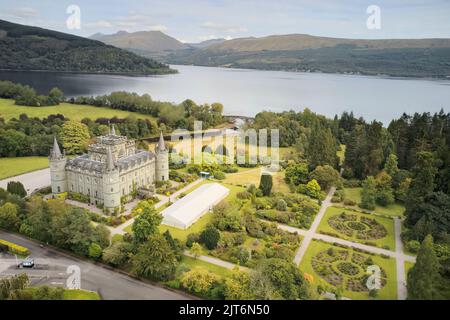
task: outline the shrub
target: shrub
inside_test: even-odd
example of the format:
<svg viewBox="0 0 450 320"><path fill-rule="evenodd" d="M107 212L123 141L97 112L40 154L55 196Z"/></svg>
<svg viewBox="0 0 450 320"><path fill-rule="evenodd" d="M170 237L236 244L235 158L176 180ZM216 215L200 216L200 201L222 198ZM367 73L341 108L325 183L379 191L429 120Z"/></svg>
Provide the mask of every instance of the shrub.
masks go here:
<svg viewBox="0 0 450 320"><path fill-rule="evenodd" d="M220 239L220 233L216 228L209 226L211 227L206 228L200 235L200 242L204 244L205 245L207 249L212 250L216 248L218 243Z"/></svg>
<svg viewBox="0 0 450 320"><path fill-rule="evenodd" d="M72 200L84 203L89 203L90 199L89 196L74 192L69 192L68 194L68 198Z"/></svg>
<svg viewBox="0 0 450 320"><path fill-rule="evenodd" d="M191 246L192 248L193 243L198 242L200 237L198 233L191 233L190 235L189 233L186 239L186 246L190 248Z"/></svg>
<svg viewBox="0 0 450 320"><path fill-rule="evenodd" d="M7 185L7 191L12 194L15 194L23 198L24 197L28 194L27 193L22 183L17 181L9 181Z"/></svg>
<svg viewBox="0 0 450 320"><path fill-rule="evenodd" d="M285 211L287 210L287 206L286 201L282 199L278 199L276 203L275 208L280 211Z"/></svg>
<svg viewBox="0 0 450 320"><path fill-rule="evenodd" d="M102 253L102 248L96 243L92 243L89 248L88 253L89 257L97 260L98 259L101 257Z"/></svg>
<svg viewBox="0 0 450 320"><path fill-rule="evenodd" d="M269 196L271 192L273 184L272 176L269 174L262 174L260 179L260 183L259 188L262 192L264 196Z"/></svg>
<svg viewBox="0 0 450 320"><path fill-rule="evenodd" d="M231 256L232 262L238 263L242 265L244 265L249 260L250 256L249 252L246 247L238 246L240 247L236 247L231 250Z"/></svg>
<svg viewBox="0 0 450 320"><path fill-rule="evenodd" d="M215 179L220 180L224 180L226 177L224 173L220 171L215 171L213 175Z"/></svg>
<svg viewBox="0 0 450 320"><path fill-rule="evenodd" d="M236 195L237 198L243 200L247 200L252 198L252 194L250 192L246 191L240 191L242 192L238 192Z"/></svg>
<svg viewBox="0 0 450 320"><path fill-rule="evenodd" d="M353 200L347 199L344 200L344 205L351 206L355 206L356 204Z"/></svg>
<svg viewBox="0 0 450 320"><path fill-rule="evenodd" d="M412 241L408 241L406 246L409 251L413 253L417 253L419 251L420 247L420 242L415 240L410 240Z"/></svg>
<svg viewBox="0 0 450 320"><path fill-rule="evenodd" d="M184 273L181 279L181 283L182 287L186 289L190 292L203 296L208 296L212 290L214 286L218 284L220 280L218 276L201 267L198 267L190 271Z"/></svg>

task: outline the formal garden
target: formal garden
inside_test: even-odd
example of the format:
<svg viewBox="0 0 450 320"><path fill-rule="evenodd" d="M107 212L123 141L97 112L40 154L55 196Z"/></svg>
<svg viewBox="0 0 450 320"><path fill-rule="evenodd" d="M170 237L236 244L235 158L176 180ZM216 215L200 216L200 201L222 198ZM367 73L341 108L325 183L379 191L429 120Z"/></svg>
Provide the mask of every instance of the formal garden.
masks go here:
<svg viewBox="0 0 450 320"><path fill-rule="evenodd" d="M369 214L362 213L351 209L346 209L339 207L329 207L326 212L325 215L320 223L317 231L320 233L364 244L378 247L393 251L395 250L395 244L394 223L392 219Z"/></svg>
<svg viewBox="0 0 450 320"><path fill-rule="evenodd" d="M385 256L381 256L360 250L334 244L330 244L315 240L313 240L310 245L301 263L300 268L310 280L313 286L320 291L332 292L346 298L357 299L396 299L397 294L396 271L396 263L394 259ZM371 273L368 271L368 267L374 265L380 267L380 284L381 286L379 290L369 290L366 284Z"/></svg>

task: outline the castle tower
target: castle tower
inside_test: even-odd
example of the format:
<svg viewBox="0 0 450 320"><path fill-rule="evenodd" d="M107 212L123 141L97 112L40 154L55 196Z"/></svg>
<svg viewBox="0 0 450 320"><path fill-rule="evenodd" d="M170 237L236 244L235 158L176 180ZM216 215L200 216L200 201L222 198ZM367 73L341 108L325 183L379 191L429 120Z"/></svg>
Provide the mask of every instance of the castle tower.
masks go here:
<svg viewBox="0 0 450 320"><path fill-rule="evenodd" d="M156 145L155 152L156 158L155 177L156 181L165 181L169 180L169 156L168 149L166 148L162 132L161 133L160 138L158 144Z"/></svg>
<svg viewBox="0 0 450 320"><path fill-rule="evenodd" d="M67 159L65 157L61 152L55 136L54 140L53 147L49 156L50 171L51 179L51 186L53 195L67 192L67 178L65 168Z"/></svg>
<svg viewBox="0 0 450 320"><path fill-rule="evenodd" d="M120 207L121 201L120 190L120 186L119 171L117 167L110 147L108 147L106 160L105 167L103 175L103 188L104 208L109 210L113 210Z"/></svg>

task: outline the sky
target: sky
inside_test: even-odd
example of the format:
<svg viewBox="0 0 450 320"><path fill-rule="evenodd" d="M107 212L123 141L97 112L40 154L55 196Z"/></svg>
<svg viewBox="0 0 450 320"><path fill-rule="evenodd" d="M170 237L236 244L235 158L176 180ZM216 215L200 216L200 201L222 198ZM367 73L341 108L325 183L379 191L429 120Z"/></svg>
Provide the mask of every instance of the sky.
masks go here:
<svg viewBox="0 0 450 320"><path fill-rule="evenodd" d="M224 38L229 39L245 37L259 37L276 34L288 34L297 33L331 37L376 39L391 38L450 38L450 0L222 0L44 0L0 0L0 19L23 24L32 25L87 37L98 32L110 34L123 30L130 32L138 31L159 30L184 42L194 43L216 38ZM74 11L66 12L71 5L75 5L80 11L79 29L68 28L67 21ZM379 28L368 28L366 22L375 12L367 12L368 7L374 5L379 8Z"/></svg>

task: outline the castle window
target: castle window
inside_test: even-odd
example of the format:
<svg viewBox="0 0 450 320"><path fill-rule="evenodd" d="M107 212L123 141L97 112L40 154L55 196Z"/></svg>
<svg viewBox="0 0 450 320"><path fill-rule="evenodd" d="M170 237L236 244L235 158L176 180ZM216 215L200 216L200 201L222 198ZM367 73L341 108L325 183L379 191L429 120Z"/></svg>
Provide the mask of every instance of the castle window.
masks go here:
<svg viewBox="0 0 450 320"><path fill-rule="evenodd" d="M60 186L57 187L58 193L62 192L61 191L61 190Z"/></svg>
<svg viewBox="0 0 450 320"><path fill-rule="evenodd" d="M115 191L113 190L115 189L111 188L111 192Z"/></svg>
<svg viewBox="0 0 450 320"><path fill-rule="evenodd" d="M90 196L90 189L88 187L88 193Z"/></svg>
<svg viewBox="0 0 450 320"><path fill-rule="evenodd" d="M125 195L125 188L123 188L122 191L122 195Z"/></svg>
<svg viewBox="0 0 450 320"><path fill-rule="evenodd" d="M99 192L95 191L95 197L98 197L98 193Z"/></svg>

